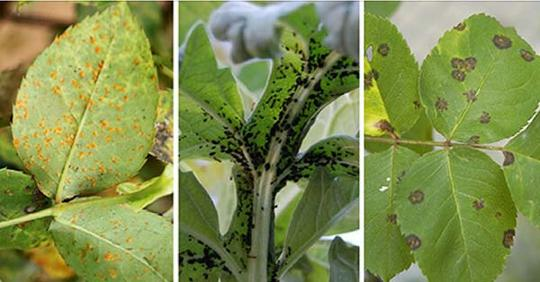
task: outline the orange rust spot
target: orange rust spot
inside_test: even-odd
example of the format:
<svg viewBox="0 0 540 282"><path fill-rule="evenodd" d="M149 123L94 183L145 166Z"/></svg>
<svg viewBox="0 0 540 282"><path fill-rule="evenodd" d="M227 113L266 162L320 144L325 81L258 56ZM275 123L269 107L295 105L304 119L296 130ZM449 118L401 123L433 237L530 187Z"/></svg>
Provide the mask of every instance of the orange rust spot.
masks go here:
<svg viewBox="0 0 540 282"><path fill-rule="evenodd" d="M51 90L52 90L53 94L58 95L62 94L61 93L61 90L59 86L55 85L57 86L53 86Z"/></svg>
<svg viewBox="0 0 540 282"><path fill-rule="evenodd" d="M99 122L101 127L103 128L107 128L109 125L108 121L104 120L102 120Z"/></svg>
<svg viewBox="0 0 540 282"><path fill-rule="evenodd" d="M103 174L107 171L106 170L103 164L100 164L98 167L99 172Z"/></svg>
<svg viewBox="0 0 540 282"><path fill-rule="evenodd" d="M129 96L128 95L124 95L123 98L123 99L126 103L129 99Z"/></svg>
<svg viewBox="0 0 540 282"><path fill-rule="evenodd" d="M114 89L118 91L123 93L125 92L125 88L121 85L117 83L116 82L113 86Z"/></svg>
<svg viewBox="0 0 540 282"><path fill-rule="evenodd" d="M112 156L111 161L112 163L117 164L118 162L118 160L116 156Z"/></svg>
<svg viewBox="0 0 540 282"><path fill-rule="evenodd" d="M95 44L96 43L96 39L92 36L91 37L90 35L89 40L91 44Z"/></svg>
<svg viewBox="0 0 540 282"><path fill-rule="evenodd" d="M94 143L91 143L86 146L88 149L94 149L98 146Z"/></svg>
<svg viewBox="0 0 540 282"><path fill-rule="evenodd" d="M57 134L61 134L62 132L62 128L60 127L56 127L55 129L54 127L54 132Z"/></svg>
<svg viewBox="0 0 540 282"><path fill-rule="evenodd" d="M49 147L51 142L52 142L52 137L46 137L44 140L45 146L48 147Z"/></svg>
<svg viewBox="0 0 540 282"><path fill-rule="evenodd" d="M57 71L55 70L50 73L50 78L52 79L56 79L57 77Z"/></svg>
<svg viewBox="0 0 540 282"><path fill-rule="evenodd" d="M78 159L83 159L87 154L84 152L79 152L78 157L80 158Z"/></svg>
<svg viewBox="0 0 540 282"><path fill-rule="evenodd" d="M112 268L110 269L109 270L109 274L112 279L116 279L118 275L117 270Z"/></svg>
<svg viewBox="0 0 540 282"><path fill-rule="evenodd" d="M34 87L39 88L43 85L42 84L41 81L37 80L35 80L33 81Z"/></svg>
<svg viewBox="0 0 540 282"><path fill-rule="evenodd" d="M79 81L74 80L71 80L71 83L73 87L77 89L81 87L80 86L78 82Z"/></svg>
<svg viewBox="0 0 540 282"><path fill-rule="evenodd" d="M116 256L110 252L108 252L104 254L104 260L107 261L112 261L116 260Z"/></svg>
<svg viewBox="0 0 540 282"><path fill-rule="evenodd" d="M79 73L79 77L82 78L86 77L85 76L85 72L81 70Z"/></svg>
<svg viewBox="0 0 540 282"><path fill-rule="evenodd" d="M95 130L93 131L92 132L92 136L97 137L98 136L98 132Z"/></svg>
<svg viewBox="0 0 540 282"><path fill-rule="evenodd" d="M140 63L140 62L139 58L134 58L133 63L135 65L139 65Z"/></svg>
<svg viewBox="0 0 540 282"><path fill-rule="evenodd" d="M32 138L37 139L38 138L38 134L39 133L35 132L32 134Z"/></svg>
<svg viewBox="0 0 540 282"><path fill-rule="evenodd" d="M101 48L98 46L96 46L94 50L96 54L99 54L101 52Z"/></svg>
<svg viewBox="0 0 540 282"><path fill-rule="evenodd" d="M133 238L132 237L128 237L126 240L126 243L132 243L133 242Z"/></svg>
<svg viewBox="0 0 540 282"><path fill-rule="evenodd" d="M105 139L106 143L108 144L112 141L112 137L111 136L107 136Z"/></svg>
<svg viewBox="0 0 540 282"><path fill-rule="evenodd" d="M15 148L18 148L20 144L20 143L19 139L15 138L13 138L13 144Z"/></svg>

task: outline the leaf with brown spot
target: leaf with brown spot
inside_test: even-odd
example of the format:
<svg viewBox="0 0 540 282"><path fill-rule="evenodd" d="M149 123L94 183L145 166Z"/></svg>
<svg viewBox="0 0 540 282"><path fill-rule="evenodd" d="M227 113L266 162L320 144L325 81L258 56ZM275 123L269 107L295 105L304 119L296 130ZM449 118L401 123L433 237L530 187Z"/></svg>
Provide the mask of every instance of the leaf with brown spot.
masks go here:
<svg viewBox="0 0 540 282"><path fill-rule="evenodd" d="M516 211L499 165L482 152L467 148L455 148L436 151L426 154L413 163L407 171L399 185L394 199L398 217L398 221L402 234L416 236L407 238L415 258L422 271L430 281L493 281L502 272L509 249L502 244L503 235L506 230L514 229L516 225ZM425 195L422 203L412 205L408 197L421 187ZM500 217L494 217L497 212Z"/></svg>
<svg viewBox="0 0 540 282"><path fill-rule="evenodd" d="M142 166L151 147L155 132L154 125L159 97L155 70L148 40L132 16L126 3L119 3L82 21L78 24L69 28L61 35L35 61L29 69L18 93L12 126L14 139L19 143L17 150L27 169L33 174L41 191L49 197L55 197L57 202L82 194L95 193L132 177ZM111 162L111 154L117 155L117 162ZM139 61L138 65L131 64L135 58ZM96 147L88 148L90 143L95 143ZM100 47L100 52L95 52L96 47ZM77 81L75 88L72 81ZM104 164L104 170L99 167Z"/></svg>

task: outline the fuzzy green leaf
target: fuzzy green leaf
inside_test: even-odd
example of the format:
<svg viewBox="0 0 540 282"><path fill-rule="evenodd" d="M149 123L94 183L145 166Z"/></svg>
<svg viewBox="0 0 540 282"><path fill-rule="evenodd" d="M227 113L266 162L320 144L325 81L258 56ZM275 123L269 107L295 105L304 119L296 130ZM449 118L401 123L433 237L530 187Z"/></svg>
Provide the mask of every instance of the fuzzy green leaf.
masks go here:
<svg viewBox="0 0 540 282"><path fill-rule="evenodd" d="M95 193L123 181L132 176L141 168L150 149L155 132L154 127L158 98L156 75L148 42L143 32L135 22L126 4L120 3L73 26L56 39L53 44L40 55L29 69L19 91L14 112L13 131L14 143L25 166L34 176L41 191L49 197L55 197L59 201L81 194Z"/></svg>
<svg viewBox="0 0 540 282"><path fill-rule="evenodd" d="M44 208L50 205L49 200L39 193L34 182L31 177L21 172L4 169L0 169L0 222L20 217ZM47 231L50 221L50 219L45 218L0 229L0 249L28 249L36 246L50 237Z"/></svg>
<svg viewBox="0 0 540 282"><path fill-rule="evenodd" d="M335 177L330 174L324 169L318 169L312 176L300 202L296 208L289 226L284 244L284 253L285 263L280 272L285 272L322 236L337 222L345 216L350 209L354 207L359 195L359 184L357 178L345 176Z"/></svg>
<svg viewBox="0 0 540 282"><path fill-rule="evenodd" d="M416 161L405 174L397 188L395 200L398 224L422 271L430 281L493 281L501 272L513 241L514 229L516 225L516 211L506 185L502 171L498 165L482 152L466 148L443 149L426 154Z"/></svg>
<svg viewBox="0 0 540 282"><path fill-rule="evenodd" d="M318 28L319 22L314 6L309 4L291 13L282 19L292 29L284 29L281 38L282 57L274 60L270 79L264 94L243 130L243 135L251 147L249 148L253 161L257 165L263 164L267 153L271 151L270 144L274 142L282 144L280 168L287 166L295 157L309 128L322 108L343 94L358 88L359 65L351 59L339 56L326 47L323 42L327 31Z"/></svg>
<svg viewBox="0 0 540 282"><path fill-rule="evenodd" d="M540 209L538 205L540 202L540 192L537 188L540 181L540 143L537 141L540 140L540 117L536 116L527 129L512 139L505 147L510 152L505 152L504 171L507 183L514 202L518 210L530 220L535 226L540 226Z"/></svg>
<svg viewBox="0 0 540 282"><path fill-rule="evenodd" d="M336 237L332 242L328 254L330 269L330 282L358 282L360 277L359 272L359 247L351 245L342 240L340 237Z"/></svg>
<svg viewBox="0 0 540 282"><path fill-rule="evenodd" d="M397 184L403 177L410 166L419 156L414 152L402 146L393 146L382 152L368 155L365 159L365 230L365 262L367 270L384 280L388 281L398 273L408 268L414 260L397 224L396 212L393 200L398 188Z"/></svg>
<svg viewBox="0 0 540 282"><path fill-rule="evenodd" d="M422 103L427 108L427 114L436 129L448 139L474 143L490 143L511 136L524 126L533 114L540 99L540 94L537 90L540 86L540 63L531 46L520 37L513 28L505 28L494 18L482 14L471 16L443 35L438 44L426 59L421 69L420 88Z"/></svg>
<svg viewBox="0 0 540 282"><path fill-rule="evenodd" d="M389 120L386 121L400 134L407 132L414 125L422 110L420 106L418 92L418 66L413 55L405 40L394 24L384 18L367 13L364 20L365 24L365 40L364 51L371 68L371 72L365 74L364 81L365 89L368 90L375 85L370 81L376 81L376 86L379 90L384 103ZM370 111L369 107L366 111Z"/></svg>
<svg viewBox="0 0 540 282"><path fill-rule="evenodd" d="M88 280L103 280L110 281L115 279L150 281L173 281L173 255L172 224L164 218L144 210L137 212L126 206L106 206L88 205L78 209L67 209L56 216L50 228L55 243L60 253L67 263L71 267L82 277Z"/></svg>
<svg viewBox="0 0 540 282"><path fill-rule="evenodd" d="M242 158L240 147L239 131L244 122L242 101L238 92L235 81L229 69L220 69L217 64L212 47L204 26L200 24L193 28L188 40L179 76L180 84L180 126L181 130L180 143L180 159L199 158L209 158L230 159L231 155L236 158Z"/></svg>

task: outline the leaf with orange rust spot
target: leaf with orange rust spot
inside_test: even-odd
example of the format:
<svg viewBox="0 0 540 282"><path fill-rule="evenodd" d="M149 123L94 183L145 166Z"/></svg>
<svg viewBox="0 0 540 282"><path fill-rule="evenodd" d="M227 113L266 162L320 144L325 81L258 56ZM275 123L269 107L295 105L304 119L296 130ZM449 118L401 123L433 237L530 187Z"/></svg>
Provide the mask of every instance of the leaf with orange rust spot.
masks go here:
<svg viewBox="0 0 540 282"><path fill-rule="evenodd" d="M14 111L13 133L18 152L27 170L33 174L41 191L49 197L56 197L57 202L82 194L95 193L126 180L136 174L143 164L152 144L155 132L154 126L159 98L156 75L149 44L141 28L137 25L126 3L119 3L98 14L87 18L79 24L69 28L55 40L53 44L40 55L29 69L19 91Z"/></svg>

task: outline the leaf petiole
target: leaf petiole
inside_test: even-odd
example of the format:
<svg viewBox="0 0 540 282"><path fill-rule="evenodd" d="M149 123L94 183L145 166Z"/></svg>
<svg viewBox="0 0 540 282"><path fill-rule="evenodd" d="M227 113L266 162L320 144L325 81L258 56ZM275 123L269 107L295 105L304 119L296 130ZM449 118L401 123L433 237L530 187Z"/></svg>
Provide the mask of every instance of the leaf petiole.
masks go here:
<svg viewBox="0 0 540 282"><path fill-rule="evenodd" d="M369 141L374 142L391 144L400 145L398 144L421 145L426 146L449 147L467 147L487 150L498 151L508 151L508 149L502 146L496 146L481 144L454 143L446 141L446 142L431 141L413 140L398 139L381 137L373 137L365 136L365 141Z"/></svg>

